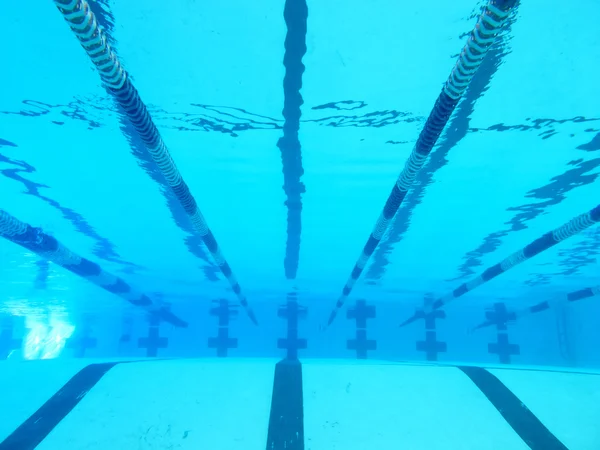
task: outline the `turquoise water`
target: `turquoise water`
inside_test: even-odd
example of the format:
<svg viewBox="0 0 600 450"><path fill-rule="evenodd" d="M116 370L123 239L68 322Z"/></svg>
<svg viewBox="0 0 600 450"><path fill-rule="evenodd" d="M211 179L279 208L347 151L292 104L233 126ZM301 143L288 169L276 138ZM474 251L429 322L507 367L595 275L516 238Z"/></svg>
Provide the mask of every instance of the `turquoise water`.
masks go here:
<svg viewBox="0 0 600 450"><path fill-rule="evenodd" d="M159 357L217 355L208 340L218 334L220 318L208 312L222 300L234 316L223 319L238 343L228 351L238 356L275 356L284 354L287 320L276 312L290 300L300 306L299 337L307 340L305 356L351 358L362 357L347 341L364 328L376 344L368 344L368 357L402 360L433 359L415 343L426 335L423 320L398 328L416 309L445 295L539 238L596 207L600 198L598 88L595 75L600 53L595 27L600 11L594 2L580 0L569 5L534 1L517 5L498 35L402 203L332 325L325 325L444 85L485 3L466 2L397 5L387 0L348 6L338 1L207 5L201 1L153 2L90 1L96 20L139 94L242 290L237 296L132 126L52 2L3 5L2 26L6 66L2 74L0 176L1 209L30 227L38 227L73 252L121 279L159 308L166 308L189 325L185 330L163 321L148 323L148 313L31 251L5 239L0 242L0 309L11 340L2 355L13 360L76 356L81 339L96 338L96 346L86 350L88 357L145 356L139 341L155 326L170 342L156 352ZM600 229L594 224L465 294L443 309L447 317L433 320L447 348L433 358L450 361L500 361L488 346L502 326L471 333L471 328L486 320L486 312L499 302L510 312L555 299L551 308L508 325L509 340L521 348L511 357L524 364L597 366L596 296L569 303L567 294L598 286ZM363 328L352 314L361 299L376 309ZM243 295L260 324L256 329L239 303Z"/></svg>
<svg viewBox="0 0 600 450"><path fill-rule="evenodd" d="M0 259L0 450L57 449L232 449L255 450L476 449L592 450L600 448L597 419L600 414L600 261L600 124L598 70L600 63L600 6L594 0L557 1L473 0L420 2L311 0L205 2L200 0L40 0L2 4L0 20L3 66L0 77Z"/></svg>

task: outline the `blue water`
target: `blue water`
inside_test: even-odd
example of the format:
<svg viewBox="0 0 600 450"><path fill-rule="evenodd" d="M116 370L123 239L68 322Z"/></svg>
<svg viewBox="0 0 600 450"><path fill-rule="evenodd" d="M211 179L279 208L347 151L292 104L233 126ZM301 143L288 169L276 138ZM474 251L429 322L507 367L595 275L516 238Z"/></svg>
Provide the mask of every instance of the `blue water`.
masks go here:
<svg viewBox="0 0 600 450"><path fill-rule="evenodd" d="M128 449L303 450L428 449L594 450L600 447L596 421L600 413L600 123L598 71L600 64L600 7L597 1L473 0L419 2L311 0L205 2L200 0L42 0L1 4L0 197L0 450Z"/></svg>
<svg viewBox="0 0 600 450"><path fill-rule="evenodd" d="M89 2L97 21L143 100L260 326L253 325L232 289L123 110L119 107L53 2L3 4L0 37L5 45L0 106L0 209L101 267L188 326L180 329L7 239L0 240L0 359L156 356L283 356L286 351L306 357L487 362L598 367L598 295L571 302L567 294L600 286L600 228L595 224L477 287L427 319L398 327L418 309L442 297L546 234L598 206L600 195L600 122L596 76L600 53L595 27L600 11L593 1L579 0L568 5L534 1L518 4L471 81L386 232L330 327L326 323L449 75L485 2L417 3L400 5L384 0L349 6L339 1L207 4L199 1L135 2L94 0ZM520 311L544 301L555 302L542 312L510 322L507 329L492 315ZM472 328L489 319L490 327L473 333Z"/></svg>

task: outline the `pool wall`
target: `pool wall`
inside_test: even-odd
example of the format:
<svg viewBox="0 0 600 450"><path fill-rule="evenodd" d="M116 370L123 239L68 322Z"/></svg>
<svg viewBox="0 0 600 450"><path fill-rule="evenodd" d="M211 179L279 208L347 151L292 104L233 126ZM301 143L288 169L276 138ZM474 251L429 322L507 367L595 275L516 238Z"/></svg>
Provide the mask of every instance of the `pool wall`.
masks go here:
<svg viewBox="0 0 600 450"><path fill-rule="evenodd" d="M6 316L1 319L0 357L11 360L48 358L165 357L280 357L290 354L305 358L375 359L383 360L488 363L597 368L600 364L596 343L600 341L600 332L592 318L600 316L600 305L594 302L567 304L504 325L500 323L478 330L472 330L476 325L513 310L513 305L500 303L450 307L444 314L400 328L399 323L413 313L415 309L398 303L370 302L363 299L350 302L344 314L329 328L324 327L329 306L327 302L305 306L296 302L281 303L278 307L271 303L256 303L255 309L261 325L255 327L232 301L218 299L205 303L205 308L178 306L174 313L189 323L187 328L179 328L127 308L120 316L111 311L101 314L84 313L70 319L77 327L68 327L69 322L52 316L36 321Z"/></svg>

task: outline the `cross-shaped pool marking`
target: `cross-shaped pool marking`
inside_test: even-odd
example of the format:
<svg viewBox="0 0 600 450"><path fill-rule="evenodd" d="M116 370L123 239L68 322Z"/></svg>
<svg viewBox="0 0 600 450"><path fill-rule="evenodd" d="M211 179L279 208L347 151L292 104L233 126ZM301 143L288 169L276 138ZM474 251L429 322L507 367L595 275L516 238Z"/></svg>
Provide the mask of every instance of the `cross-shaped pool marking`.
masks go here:
<svg viewBox="0 0 600 450"><path fill-rule="evenodd" d="M299 305L293 292L287 295L287 304L278 309L278 317L283 318L287 320L287 334L286 338L278 338L278 348L287 350L287 359L297 359L298 354L298 350L307 348L307 339L298 338L298 323L300 319L304 319L307 314L307 309Z"/></svg>
<svg viewBox="0 0 600 450"><path fill-rule="evenodd" d="M295 299L292 297L287 300L286 305L279 307L278 312L278 317L287 319L289 324L297 328L298 323L300 319L304 319L307 315L307 309L299 305Z"/></svg>
<svg viewBox="0 0 600 450"><path fill-rule="evenodd" d="M510 316L508 312L504 303L494 303L494 311L486 311L486 319L496 325L498 331L503 331L507 329L507 321L509 320Z"/></svg>
<svg viewBox="0 0 600 450"><path fill-rule="evenodd" d="M37 273L34 286L37 289L43 290L46 289L49 272L49 261L41 259L35 262L38 269L38 273Z"/></svg>
<svg viewBox="0 0 600 450"><path fill-rule="evenodd" d="M298 350L305 349L307 348L307 340L303 338L298 338L297 335L297 329L295 335L290 336L289 332L287 338L278 338L278 348L287 350L287 359L297 359L298 354Z"/></svg>
<svg viewBox="0 0 600 450"><path fill-rule="evenodd" d="M347 348L351 350L355 350L356 352L357 359L366 359L368 350L377 350L377 344L375 340L371 339L367 339L367 334L365 329L356 329L356 339L351 339L347 341Z"/></svg>
<svg viewBox="0 0 600 450"><path fill-rule="evenodd" d="M79 358L84 357L87 349L96 348L97 344L97 339L91 337L87 335L82 335L84 336L70 338L68 339L67 348L71 348L75 349L74 357Z"/></svg>
<svg viewBox="0 0 600 450"><path fill-rule="evenodd" d="M122 332L119 341L121 343L127 343L131 341L131 336L133 325L133 319L130 315L126 315L123 317L122 324Z"/></svg>
<svg viewBox="0 0 600 450"><path fill-rule="evenodd" d="M12 324L10 327L4 328L0 331L0 360L7 359L12 351L21 348L22 344L22 339L12 339L13 329Z"/></svg>
<svg viewBox="0 0 600 450"><path fill-rule="evenodd" d="M501 363L506 364L510 364L511 360L511 355L520 355L520 349L519 345L515 344L510 344L508 340L508 335L505 333L498 333L498 342L488 344L488 352L494 354L498 355Z"/></svg>
<svg viewBox="0 0 600 450"><path fill-rule="evenodd" d="M436 332L434 331L426 331L426 341L417 341L416 346L417 351L422 351L426 352L426 359L430 361L437 361L438 353L447 352L447 344L441 341L437 341Z"/></svg>
<svg viewBox="0 0 600 450"><path fill-rule="evenodd" d="M237 316L239 312L232 308L236 307L234 305L230 305L228 300L223 299L213 301L219 305L210 309L210 315L218 317L220 327L228 326L231 318Z"/></svg>
<svg viewBox="0 0 600 450"><path fill-rule="evenodd" d="M435 330L437 324L435 319L445 319L446 315L445 311L439 309L430 312L426 314L423 310L416 311L416 318L424 319L425 325L426 330Z"/></svg>
<svg viewBox="0 0 600 450"><path fill-rule="evenodd" d="M362 300L357 300L354 308L349 308L347 312L347 319L356 319L356 328L367 328L367 319L371 319L376 317L376 311L375 306L371 305L367 305L366 301L361 299Z"/></svg>
<svg viewBox="0 0 600 450"><path fill-rule="evenodd" d="M213 337L208 339L208 344L209 348L217 348L217 357L226 357L228 353L228 349L234 348L238 348L238 339L229 336L229 329L226 327L219 327L218 333L218 337Z"/></svg>
<svg viewBox="0 0 600 450"><path fill-rule="evenodd" d="M157 357L157 350L160 348L166 348L168 345L168 339L164 337L159 336L159 326L151 326L149 329L149 336L145 338L138 338L138 348L147 348L146 356L153 357Z"/></svg>

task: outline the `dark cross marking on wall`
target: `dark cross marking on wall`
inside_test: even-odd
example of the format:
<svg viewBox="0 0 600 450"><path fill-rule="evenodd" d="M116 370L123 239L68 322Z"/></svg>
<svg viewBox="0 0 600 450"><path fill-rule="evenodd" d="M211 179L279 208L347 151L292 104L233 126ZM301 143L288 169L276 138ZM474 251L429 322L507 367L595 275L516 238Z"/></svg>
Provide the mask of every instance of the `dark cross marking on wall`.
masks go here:
<svg viewBox="0 0 600 450"><path fill-rule="evenodd" d="M488 344L488 352L494 354L498 354L501 363L506 364L510 364L511 360L511 355L520 355L520 349L519 345L509 343L508 336L506 333L498 333L498 342Z"/></svg>
<svg viewBox="0 0 600 450"><path fill-rule="evenodd" d="M119 342L121 344L128 343L131 341L131 337L133 328L133 319L130 315L126 315L123 317L122 326L122 333L120 337Z"/></svg>
<svg viewBox="0 0 600 450"><path fill-rule="evenodd" d="M346 316L348 320L355 320L356 327L355 338L347 340L347 349L355 351L357 359L366 359L368 350L377 350L377 344L375 340L371 339L367 339L367 320L372 319L376 317L376 308L372 305L367 305L367 303L364 299L356 300L355 306L348 309Z"/></svg>
<svg viewBox="0 0 600 450"><path fill-rule="evenodd" d="M446 317L445 311L441 310L435 310L426 314L422 310L418 315L424 319L425 327L426 330L436 330L436 319L445 319Z"/></svg>
<svg viewBox="0 0 600 450"><path fill-rule="evenodd" d="M417 350L420 351L426 352L426 359L429 361L437 361L438 357L438 353L445 352L447 351L447 344L441 341L437 341L436 331L426 331L426 337L425 341L417 341L416 346Z"/></svg>
<svg viewBox="0 0 600 450"><path fill-rule="evenodd" d="M356 328L367 328L367 319L376 318L376 313L375 306L371 305L367 305L366 300L357 300L355 308L349 308L347 312L347 319L356 319Z"/></svg>
<svg viewBox="0 0 600 450"><path fill-rule="evenodd" d="M21 348L22 344L22 339L17 339L13 338L13 334L14 328L11 320L7 320L4 324L3 328L0 332L0 360L4 360L8 358L12 351Z"/></svg>
<svg viewBox="0 0 600 450"><path fill-rule="evenodd" d="M520 355L520 349L518 344L509 344L507 331L507 322L512 318L504 303L494 303L494 309L486 311L486 317L487 321L495 324L498 333L497 336L497 343L488 343L488 353L497 354L501 363L506 364L510 364L511 360L511 355Z"/></svg>
<svg viewBox="0 0 600 450"><path fill-rule="evenodd" d="M504 303L494 303L494 310L489 310L485 313L487 321L496 325L498 331L503 331L507 329L507 322L511 317L508 312Z"/></svg>
<svg viewBox="0 0 600 450"><path fill-rule="evenodd" d="M74 353L74 357L79 358L83 358L87 349L96 348L97 344L97 339L89 336L89 330L87 330L79 336L73 337L68 339L67 348L71 348L75 350Z"/></svg>
<svg viewBox="0 0 600 450"><path fill-rule="evenodd" d="M164 337L159 337L159 328L160 320L159 316L154 314L150 316L150 320L149 333L148 337L138 339L138 348L146 348L146 356L151 357L156 357L158 352L159 348L168 348L168 339Z"/></svg>
<svg viewBox="0 0 600 450"><path fill-rule="evenodd" d="M356 329L356 339L351 339L347 341L347 348L356 351L356 355L358 359L367 359L367 350L376 350L377 344L375 340L371 339L367 339L367 334L366 329Z"/></svg>
<svg viewBox="0 0 600 450"><path fill-rule="evenodd" d="M423 341L416 341L416 350L425 352L426 358L429 361L437 361L438 357L438 353L447 352L447 346L446 342L440 341L437 340L437 333L436 328L437 324L436 319L445 319L446 317L445 311L439 309L426 313L422 310L417 311L416 317L420 319L424 319L426 334L426 339ZM426 304L431 300L426 297L425 304Z"/></svg>
<svg viewBox="0 0 600 450"><path fill-rule="evenodd" d="M208 347L217 349L217 357L227 357L229 349L238 348L238 339L229 336L229 330L230 320L238 316L239 312L236 305L230 305L229 301L225 299L219 299L212 302L218 305L211 308L209 312L211 316L216 316L218 319L218 332L216 337L210 337L208 340Z"/></svg>
<svg viewBox="0 0 600 450"><path fill-rule="evenodd" d="M567 309L564 303L555 304L556 316L557 320L556 324L557 330L557 336L559 347L560 356L574 366L575 364L575 356L572 350L573 350L569 337L567 315Z"/></svg>
<svg viewBox="0 0 600 450"><path fill-rule="evenodd" d="M228 327L219 327L218 332L218 336L209 338L208 343L209 348L217 348L217 357L226 357L228 354L228 349L238 347L238 342L237 338L229 337L229 331Z"/></svg>
<svg viewBox="0 0 600 450"><path fill-rule="evenodd" d="M219 321L219 327L225 327L230 325L230 319L236 317L239 313L235 306L230 305L228 300L224 299L219 299L221 300L216 300L212 303L218 303L218 306L214 307L210 309L210 315L218 317Z"/></svg>
<svg viewBox="0 0 600 450"><path fill-rule="evenodd" d="M38 270L34 283L35 289L45 290L47 286L47 282L49 273L49 261L41 259L35 262Z"/></svg>
<svg viewBox="0 0 600 450"><path fill-rule="evenodd" d="M278 310L278 317L286 319L287 323L287 334L286 338L278 338L278 348L287 350L287 359L294 360L298 358L298 350L305 349L307 348L307 340L302 338L298 338L298 324L300 319L305 319L307 315L307 309L298 304L296 294L290 292L287 296L287 302L285 306L281 306Z"/></svg>
<svg viewBox="0 0 600 450"><path fill-rule="evenodd" d="M66 348L74 349L73 357L78 358L84 358L87 349L96 348L97 344L97 339L91 337L92 332L91 323L91 318L88 316L83 316L83 324L76 333L67 340Z"/></svg>

